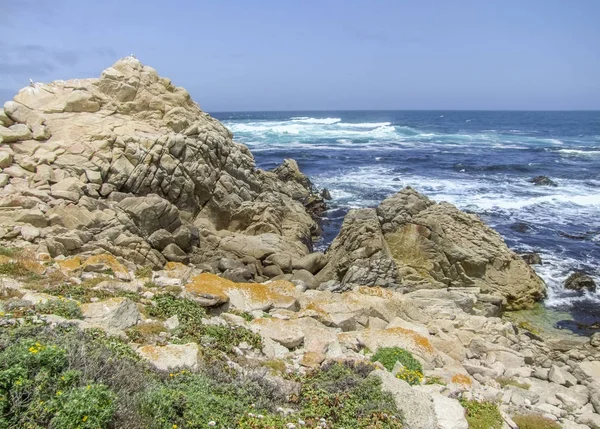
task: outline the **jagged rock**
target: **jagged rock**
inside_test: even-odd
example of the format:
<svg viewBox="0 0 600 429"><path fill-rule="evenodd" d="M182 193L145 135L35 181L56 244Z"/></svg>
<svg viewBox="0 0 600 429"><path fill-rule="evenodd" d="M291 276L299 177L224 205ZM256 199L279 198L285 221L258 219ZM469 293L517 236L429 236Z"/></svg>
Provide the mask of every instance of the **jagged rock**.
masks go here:
<svg viewBox="0 0 600 429"><path fill-rule="evenodd" d="M550 186L554 187L558 186L556 183L546 176L536 176L530 180L530 182L537 186Z"/></svg>
<svg viewBox="0 0 600 429"><path fill-rule="evenodd" d="M550 369L548 376L549 381L558 384L567 386L573 386L577 384L577 379L572 375L568 372L562 369L555 365L553 365Z"/></svg>
<svg viewBox="0 0 600 429"><path fill-rule="evenodd" d="M142 357L146 359L155 366L159 370L167 371L171 369L185 367L195 369L198 363L199 346L195 343L189 343L187 344L170 344L163 346L146 345L137 349L137 353Z"/></svg>
<svg viewBox="0 0 600 429"><path fill-rule="evenodd" d="M328 250L329 262L317 275L317 279L320 283L333 279L339 280L343 286L375 286L392 287L397 284L399 275L388 246L381 231L375 209L361 209L359 210L352 210L346 215L339 234L334 240Z"/></svg>
<svg viewBox="0 0 600 429"><path fill-rule="evenodd" d="M520 254L521 257L527 264L532 265L538 265L542 263L542 260L539 254L535 252L531 252L531 253Z"/></svg>
<svg viewBox="0 0 600 429"><path fill-rule="evenodd" d="M159 229L154 232L148 237L148 242L155 248L161 251L166 247L175 242L174 238L167 230L163 229Z"/></svg>
<svg viewBox="0 0 600 429"><path fill-rule="evenodd" d="M215 262L223 255L215 251L223 235L223 251L240 259L248 255L261 259L273 253L288 251L297 259L308 253L319 228L305 207L316 195L308 179L299 171L295 161L286 161L275 173L257 170L252 156L247 147L233 142L231 133L221 124L202 111L183 88L179 88L133 57L127 57L118 61L97 79L80 79L27 86L1 109L0 139L11 144L0 151L0 164L3 172L1 201L6 197L14 200L14 207L33 208L40 202L27 200L27 206L16 202L35 183L36 195L47 205L44 210L53 225L63 225L68 228L91 230L92 237L85 247L71 246L68 252L84 249L101 248L140 263L155 265L166 262L160 252L172 243L185 252L205 255L201 262ZM147 239L160 228L173 235L173 243L153 239L155 249L133 237ZM181 253L171 246L167 259L182 260ZM199 226L217 240L200 240ZM62 251L51 236L49 245L57 255ZM194 252L194 246L202 247L202 251ZM250 271L254 277L259 271Z"/></svg>
<svg viewBox="0 0 600 429"><path fill-rule="evenodd" d="M328 250L329 264L316 276L321 282L334 278L346 283L400 287L411 289L456 287L463 288L477 288L482 293L506 297L507 309L511 310L529 307L546 294L544 284L531 267L513 252L508 249L499 234L490 228L474 215L465 213L448 203L435 203L409 187L384 200L376 210L366 209L351 211L346 217L341 231Z"/></svg>
<svg viewBox="0 0 600 429"><path fill-rule="evenodd" d="M596 292L596 284L593 278L585 273L580 271L576 271L569 276L565 281L564 285L565 289L573 290L578 291L584 291L586 290L592 292Z"/></svg>

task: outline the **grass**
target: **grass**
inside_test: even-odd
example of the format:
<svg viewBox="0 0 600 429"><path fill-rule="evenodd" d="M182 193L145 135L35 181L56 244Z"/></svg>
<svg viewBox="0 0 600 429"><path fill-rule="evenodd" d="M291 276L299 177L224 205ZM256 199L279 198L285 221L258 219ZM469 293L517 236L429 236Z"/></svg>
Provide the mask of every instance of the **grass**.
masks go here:
<svg viewBox="0 0 600 429"><path fill-rule="evenodd" d="M11 261L0 264L0 275L4 275L8 276L22 279L27 281L31 281L40 280L41 278L39 275L31 271L24 262L19 260L14 260L16 261Z"/></svg>
<svg viewBox="0 0 600 429"><path fill-rule="evenodd" d="M0 246L0 256L13 257L17 256L21 253L21 249L8 247Z"/></svg>
<svg viewBox="0 0 600 429"><path fill-rule="evenodd" d="M384 348L379 348L371 358L371 362L380 362L388 371L392 371L398 361L403 367L396 375L396 377L405 381L412 385L417 385L421 383L423 376L423 369L421 363L409 352L399 347L388 347Z"/></svg>
<svg viewBox="0 0 600 429"><path fill-rule="evenodd" d="M510 385L513 386L526 390L527 390L532 386L526 383L521 383L516 380L512 378L506 377L497 377L496 380L500 385L503 388Z"/></svg>
<svg viewBox="0 0 600 429"><path fill-rule="evenodd" d="M501 429L503 422L503 420L499 410L496 404L492 402L486 401L481 402L473 400L460 399L461 404L465 410L465 416L469 425L469 429Z"/></svg>
<svg viewBox="0 0 600 429"><path fill-rule="evenodd" d="M519 429L561 429L561 425L554 421L539 415L530 414L532 415L516 415L512 417L513 421L518 425Z"/></svg>
<svg viewBox="0 0 600 429"><path fill-rule="evenodd" d="M166 332L166 329L162 323L158 322L151 322L147 323L142 323L124 331L130 340L140 343L144 342L148 342L153 339L157 337L161 332Z"/></svg>

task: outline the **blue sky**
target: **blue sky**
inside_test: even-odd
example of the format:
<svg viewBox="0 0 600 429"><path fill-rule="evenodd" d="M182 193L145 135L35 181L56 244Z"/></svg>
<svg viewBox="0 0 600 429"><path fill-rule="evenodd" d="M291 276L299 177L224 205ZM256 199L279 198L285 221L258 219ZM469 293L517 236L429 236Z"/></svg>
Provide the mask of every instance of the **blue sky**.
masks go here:
<svg viewBox="0 0 600 429"><path fill-rule="evenodd" d="M93 1L71 0L3 0L0 17L3 36L0 42L0 100L7 100L31 78L37 81L97 76L119 58L132 53L178 85L186 87L204 110L445 109L600 109L600 0L492 0L386 1L320 0L287 1L277 0L195 0L111 0Z"/></svg>

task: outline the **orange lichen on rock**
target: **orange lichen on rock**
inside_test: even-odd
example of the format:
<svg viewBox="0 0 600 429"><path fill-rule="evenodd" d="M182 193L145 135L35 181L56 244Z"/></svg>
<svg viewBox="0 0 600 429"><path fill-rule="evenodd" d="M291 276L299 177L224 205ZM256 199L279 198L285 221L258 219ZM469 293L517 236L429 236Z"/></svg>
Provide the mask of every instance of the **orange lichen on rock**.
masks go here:
<svg viewBox="0 0 600 429"><path fill-rule="evenodd" d="M179 262L171 261L170 261L165 264L164 269L164 270L169 271L175 271L185 269L188 267L184 264Z"/></svg>
<svg viewBox="0 0 600 429"><path fill-rule="evenodd" d="M211 295L225 298L229 298L234 306L244 310L269 306L283 307L284 308L292 305L297 301L292 295L295 291L295 286L290 282L281 280L264 284L258 283L236 283L213 274L207 273L203 273L192 278L191 282L185 286L186 292L201 295Z"/></svg>
<svg viewBox="0 0 600 429"><path fill-rule="evenodd" d="M104 264L112 269L113 272L118 273L123 273L127 274L128 272L127 268L122 264L112 255L107 253L95 255L88 257L83 264L84 267L88 265L95 264Z"/></svg>
<svg viewBox="0 0 600 429"><path fill-rule="evenodd" d="M462 374L456 374L451 378L451 382L455 384L461 385L469 387L472 385L472 380L469 376Z"/></svg>
<svg viewBox="0 0 600 429"><path fill-rule="evenodd" d="M73 271L81 267L82 263L81 259L78 255L74 257L56 261L61 271Z"/></svg>
<svg viewBox="0 0 600 429"><path fill-rule="evenodd" d="M394 334L405 337L409 337L416 345L429 353L433 353L434 349L431 343L427 338L412 330L406 329L399 327L394 328L386 329L386 331L390 331Z"/></svg>
<svg viewBox="0 0 600 429"><path fill-rule="evenodd" d="M43 265L36 261L31 259L26 259L28 258L22 259L20 257L18 263L27 270L32 273L39 275L41 275L45 273L46 269Z"/></svg>
<svg viewBox="0 0 600 429"><path fill-rule="evenodd" d="M373 287L362 286L358 288L358 292L361 294L371 296L388 299L393 297L393 292L390 291L384 288L378 287L377 286Z"/></svg>

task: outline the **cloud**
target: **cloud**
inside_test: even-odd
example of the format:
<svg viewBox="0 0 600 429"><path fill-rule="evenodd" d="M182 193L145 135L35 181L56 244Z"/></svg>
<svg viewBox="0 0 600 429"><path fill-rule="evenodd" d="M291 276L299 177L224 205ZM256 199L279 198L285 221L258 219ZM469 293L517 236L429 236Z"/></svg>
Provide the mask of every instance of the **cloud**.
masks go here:
<svg viewBox="0 0 600 429"><path fill-rule="evenodd" d="M27 81L30 77L36 79L41 79L64 67L71 68L88 58L101 56L112 57L116 55L112 49L107 47L96 47L81 49L72 49L58 48L35 44L10 45L0 42L0 80L11 81L15 83Z"/></svg>

